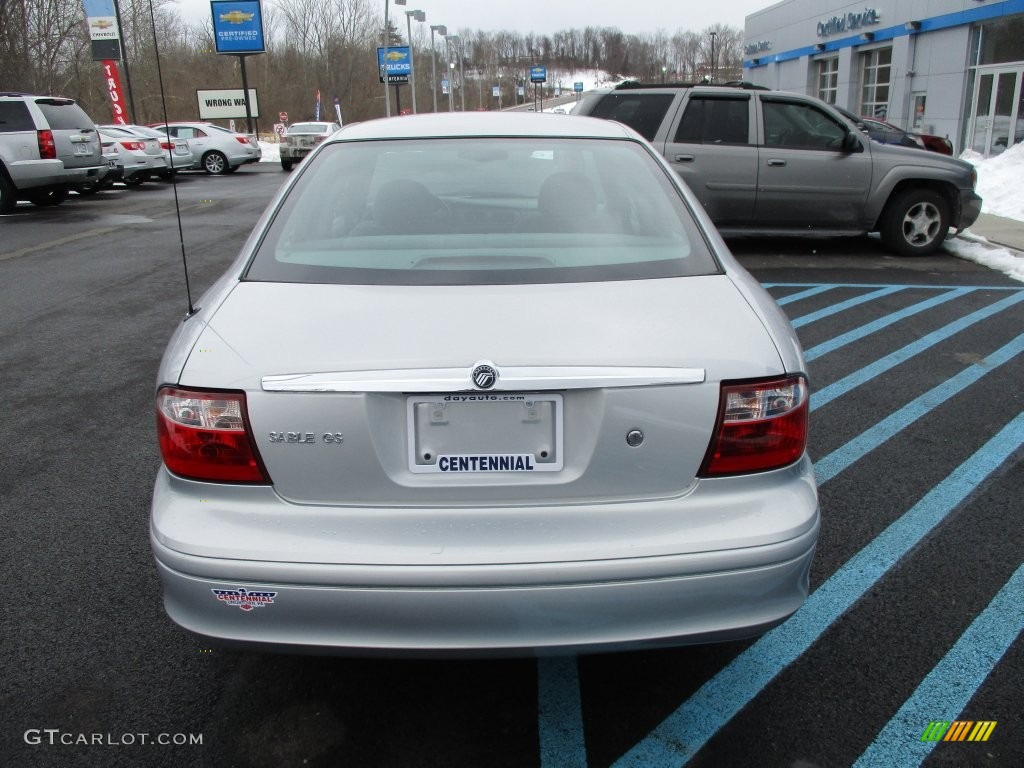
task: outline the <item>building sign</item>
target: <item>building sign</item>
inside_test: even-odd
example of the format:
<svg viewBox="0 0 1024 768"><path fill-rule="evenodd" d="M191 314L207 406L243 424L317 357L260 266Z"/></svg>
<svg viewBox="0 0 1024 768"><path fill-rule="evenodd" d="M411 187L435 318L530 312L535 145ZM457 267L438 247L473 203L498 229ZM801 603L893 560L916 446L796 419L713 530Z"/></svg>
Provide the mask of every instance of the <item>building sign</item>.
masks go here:
<svg viewBox="0 0 1024 768"><path fill-rule="evenodd" d="M265 52L260 1L256 0L210 0L216 50L218 54L253 54Z"/></svg>
<svg viewBox="0 0 1024 768"><path fill-rule="evenodd" d="M122 58L119 28L116 19L116 13L113 0L82 0L90 37L92 57L94 61L118 60Z"/></svg>
<svg viewBox="0 0 1024 768"><path fill-rule="evenodd" d="M864 27L877 25L881 23L882 16L876 9L868 8L859 12L850 12L843 16L835 16L817 23L817 37L827 37L842 33L853 32Z"/></svg>
<svg viewBox="0 0 1024 768"><path fill-rule="evenodd" d="M745 45L744 50L744 55L749 56L754 56L771 50L772 46L771 41L758 41L756 42Z"/></svg>
<svg viewBox="0 0 1024 768"><path fill-rule="evenodd" d="M113 121L116 124L125 125L129 124L126 105L124 98L118 71L117 62L113 60L105 60L103 64L107 90L111 100Z"/></svg>
<svg viewBox="0 0 1024 768"><path fill-rule="evenodd" d="M535 66L531 66L529 71L530 75L530 83L542 83L546 82L546 66L537 65Z"/></svg>
<svg viewBox="0 0 1024 768"><path fill-rule="evenodd" d="M199 115L202 120L239 118L246 118L246 108L243 89L196 90L199 109ZM259 113L256 89L249 88L250 109L252 118L259 118Z"/></svg>
<svg viewBox="0 0 1024 768"><path fill-rule="evenodd" d="M379 82L383 83L385 74L387 72L387 80L389 84L408 83L411 72L411 63L410 48L406 46L388 46L387 48L377 47L377 59L379 74Z"/></svg>

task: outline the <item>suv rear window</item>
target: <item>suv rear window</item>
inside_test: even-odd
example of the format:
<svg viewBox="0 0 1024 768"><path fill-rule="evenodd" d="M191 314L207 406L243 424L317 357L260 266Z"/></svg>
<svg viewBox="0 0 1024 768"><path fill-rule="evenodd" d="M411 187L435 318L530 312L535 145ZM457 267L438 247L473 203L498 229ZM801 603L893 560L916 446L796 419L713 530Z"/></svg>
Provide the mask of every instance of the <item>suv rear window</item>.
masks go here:
<svg viewBox="0 0 1024 768"><path fill-rule="evenodd" d="M35 130L35 126L27 106L23 101L4 101L0 100L0 132L10 132L31 131Z"/></svg>
<svg viewBox="0 0 1024 768"><path fill-rule="evenodd" d="M630 140L534 138L440 138L336 143L327 146L297 180L247 269L244 280L353 284L470 285L614 281L717 273L719 268L671 178L646 146Z"/></svg>
<svg viewBox="0 0 1024 768"><path fill-rule="evenodd" d="M593 117L617 121L631 127L649 141L653 140L674 98L674 94L648 94L627 92L610 93L604 96L589 114Z"/></svg>
<svg viewBox="0 0 1024 768"><path fill-rule="evenodd" d="M42 112L51 130L71 130L94 129L95 125L91 118L74 102L66 100L54 99L39 99L35 102Z"/></svg>

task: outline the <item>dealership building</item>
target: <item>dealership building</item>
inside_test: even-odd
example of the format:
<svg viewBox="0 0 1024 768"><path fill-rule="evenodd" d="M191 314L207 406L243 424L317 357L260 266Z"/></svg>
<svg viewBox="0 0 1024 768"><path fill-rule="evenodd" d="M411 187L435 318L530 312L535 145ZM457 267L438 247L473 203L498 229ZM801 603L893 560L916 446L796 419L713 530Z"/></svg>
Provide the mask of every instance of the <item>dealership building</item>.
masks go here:
<svg viewBox="0 0 1024 768"><path fill-rule="evenodd" d="M879 117L907 130L946 136L953 142L957 155L966 148L991 156L1024 139L1024 0L880 0L869 5L813 0L784 0L745 18L744 79L770 88L810 94L862 115Z"/></svg>

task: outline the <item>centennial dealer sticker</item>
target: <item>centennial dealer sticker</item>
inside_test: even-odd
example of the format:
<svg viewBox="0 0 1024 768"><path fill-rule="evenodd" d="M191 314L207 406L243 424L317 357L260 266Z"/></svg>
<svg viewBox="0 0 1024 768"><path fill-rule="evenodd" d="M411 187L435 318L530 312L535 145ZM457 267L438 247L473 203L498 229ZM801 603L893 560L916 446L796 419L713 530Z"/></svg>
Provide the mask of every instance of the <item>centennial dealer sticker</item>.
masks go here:
<svg viewBox="0 0 1024 768"><path fill-rule="evenodd" d="M246 612L272 604L277 592L251 591L241 587L235 590L210 589L218 600L232 606L236 606Z"/></svg>

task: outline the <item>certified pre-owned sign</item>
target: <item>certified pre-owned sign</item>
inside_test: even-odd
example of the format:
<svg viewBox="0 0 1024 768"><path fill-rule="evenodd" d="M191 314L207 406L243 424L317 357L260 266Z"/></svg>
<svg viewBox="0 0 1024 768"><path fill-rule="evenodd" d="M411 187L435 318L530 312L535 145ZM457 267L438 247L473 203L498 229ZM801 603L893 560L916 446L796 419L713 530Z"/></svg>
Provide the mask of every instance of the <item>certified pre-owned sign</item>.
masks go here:
<svg viewBox="0 0 1024 768"><path fill-rule="evenodd" d="M245 101L242 89L201 90L196 90L198 102L200 118L204 120L219 119L242 118L246 117ZM259 118L259 113L256 89L249 89L249 96L252 118Z"/></svg>

